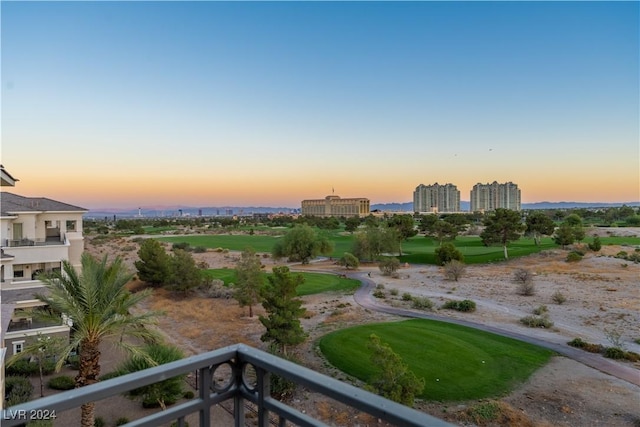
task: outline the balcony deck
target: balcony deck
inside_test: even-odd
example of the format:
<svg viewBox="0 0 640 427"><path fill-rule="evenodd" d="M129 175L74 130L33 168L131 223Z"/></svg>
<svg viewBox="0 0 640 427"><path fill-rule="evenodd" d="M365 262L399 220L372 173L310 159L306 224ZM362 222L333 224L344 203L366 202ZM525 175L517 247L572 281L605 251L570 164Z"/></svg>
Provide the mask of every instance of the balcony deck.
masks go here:
<svg viewBox="0 0 640 427"><path fill-rule="evenodd" d="M245 404L250 401L257 409L258 426L266 427L275 421L276 425L321 426L325 424L271 397L269 391L271 374L279 375L307 388L387 422L401 427L443 427L452 425L439 419L396 403L259 350L239 344L217 350L70 391L32 401L6 409L2 415L2 425L8 427L23 424L33 416L53 411L57 413L80 406L88 402L97 402L108 397L120 394L142 386L155 383L179 375L198 372L198 395L192 400L128 423L129 427L154 427L176 421L178 426L183 426L187 415L198 414L199 426L220 425L211 419L211 407L225 401L232 401L234 408L234 426L245 426Z"/></svg>

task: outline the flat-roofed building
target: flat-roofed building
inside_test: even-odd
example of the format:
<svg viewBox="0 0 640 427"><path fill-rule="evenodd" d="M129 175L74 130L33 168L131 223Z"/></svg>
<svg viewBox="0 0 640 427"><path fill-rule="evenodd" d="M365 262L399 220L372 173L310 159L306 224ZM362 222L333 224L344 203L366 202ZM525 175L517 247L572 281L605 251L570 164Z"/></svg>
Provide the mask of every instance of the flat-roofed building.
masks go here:
<svg viewBox="0 0 640 427"><path fill-rule="evenodd" d="M335 195L330 195L322 199L314 199L304 200L301 202L302 210L302 215L326 217L361 217L369 215L370 211L370 201L366 198L341 198Z"/></svg>
<svg viewBox="0 0 640 427"><path fill-rule="evenodd" d="M413 194L413 208L414 212L435 212L460 212L460 192L454 184L449 183L442 185L436 183L432 185L427 185L421 184L417 186Z"/></svg>
<svg viewBox="0 0 640 427"><path fill-rule="evenodd" d="M472 212L492 211L496 209L501 208L519 211L521 210L521 192L517 185L511 182L502 184L495 182L484 184L479 183L474 186L470 193L470 207Z"/></svg>

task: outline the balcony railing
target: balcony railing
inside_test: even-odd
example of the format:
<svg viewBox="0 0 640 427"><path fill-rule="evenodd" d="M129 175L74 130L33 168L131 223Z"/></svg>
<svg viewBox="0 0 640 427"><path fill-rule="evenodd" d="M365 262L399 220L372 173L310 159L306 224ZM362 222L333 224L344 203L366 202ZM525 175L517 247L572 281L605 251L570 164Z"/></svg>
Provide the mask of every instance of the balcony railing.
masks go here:
<svg viewBox="0 0 640 427"><path fill-rule="evenodd" d="M41 246L62 245L66 243L59 238L55 238L51 239L52 238L42 239L28 239L24 238L26 239L12 240L6 239L6 247L14 247L37 246Z"/></svg>
<svg viewBox="0 0 640 427"><path fill-rule="evenodd" d="M103 399L177 376L197 372L198 384L198 395L192 400L130 422L125 426L134 427L155 427L176 420L178 426L183 426L187 415L198 414L200 427L212 426L211 407L225 401L233 401L234 427L245 426L245 406L249 401L257 409L258 427L267 427L275 420L278 426L292 425L305 426L324 426L325 424L270 396L270 374L279 375L307 388L394 425L406 427L452 426L444 421L326 376L259 350L244 345L238 344L77 389L14 406L3 411L3 427L16 426L42 414L68 410L89 402L98 402Z"/></svg>

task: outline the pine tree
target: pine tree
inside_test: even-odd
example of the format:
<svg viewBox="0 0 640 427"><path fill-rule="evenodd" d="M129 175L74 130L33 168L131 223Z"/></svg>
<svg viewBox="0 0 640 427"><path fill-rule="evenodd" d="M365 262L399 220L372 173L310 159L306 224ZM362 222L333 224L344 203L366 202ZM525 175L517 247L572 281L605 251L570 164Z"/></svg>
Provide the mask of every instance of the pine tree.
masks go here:
<svg viewBox="0 0 640 427"><path fill-rule="evenodd" d="M153 285L163 285L169 282L171 278L171 260L161 243L154 239L145 239L142 243L137 253L140 260L134 262L140 280L147 282Z"/></svg>
<svg viewBox="0 0 640 427"><path fill-rule="evenodd" d="M293 346L301 343L306 339L306 335L300 323L300 319L306 311L302 306L302 300L296 298L298 285L304 283L304 278L299 274L291 274L287 266L273 267L273 274L267 277L268 282L261 292L263 300L262 304L268 315L259 317L260 322L265 326L266 331L261 337L261 341L271 342L283 356L287 356L287 346Z"/></svg>
<svg viewBox="0 0 640 427"><path fill-rule="evenodd" d="M234 292L234 297L238 302L241 307L249 306L249 317L253 317L253 312L252 307L260 301L260 292L264 282L264 276L261 270L262 265L254 250L251 248L247 248L242 252L241 257L236 266L236 280Z"/></svg>

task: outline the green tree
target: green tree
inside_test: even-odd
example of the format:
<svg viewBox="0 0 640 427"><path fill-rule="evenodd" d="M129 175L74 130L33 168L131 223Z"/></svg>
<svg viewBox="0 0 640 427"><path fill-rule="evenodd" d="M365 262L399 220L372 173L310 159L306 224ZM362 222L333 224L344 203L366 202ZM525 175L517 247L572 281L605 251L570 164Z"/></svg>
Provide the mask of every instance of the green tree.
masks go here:
<svg viewBox="0 0 640 427"><path fill-rule="evenodd" d="M179 360L185 357L184 353L177 347L169 345L156 343L148 345L143 348L142 353L133 355L116 368L115 374L118 376L136 372L156 366ZM127 394L132 397L142 399L144 407L150 407L159 406L165 409L167 405L174 404L182 395L183 391L182 384L186 375L181 375L129 391Z"/></svg>
<svg viewBox="0 0 640 427"><path fill-rule="evenodd" d="M521 221L520 212L502 208L498 208L493 213L488 215L483 222L485 227L480 236L484 245L500 244L503 246L505 259L508 259L508 255L507 246L509 242L518 240L526 227Z"/></svg>
<svg viewBox="0 0 640 427"><path fill-rule="evenodd" d="M464 259L463 255L461 251L457 249L453 243L448 242L440 245L435 251L436 259L439 265L444 265L453 261L458 261L462 262Z"/></svg>
<svg viewBox="0 0 640 427"><path fill-rule="evenodd" d="M424 379L417 377L402 360L400 356L392 350L388 344L382 343L379 337L373 334L369 337L368 349L371 353L371 364L379 370L370 380L369 383L372 390L381 396L408 406L413 406L415 395L421 393L424 388Z"/></svg>
<svg viewBox="0 0 640 427"><path fill-rule="evenodd" d="M352 233L359 227L362 221L359 217L353 216L354 217L350 217L345 220L345 231Z"/></svg>
<svg viewBox="0 0 640 427"><path fill-rule="evenodd" d="M426 215L420 215L419 218L419 222L418 227L420 231L421 232L425 233L429 230L430 230L434 223L438 221L439 219L437 215L433 214L428 214Z"/></svg>
<svg viewBox="0 0 640 427"><path fill-rule="evenodd" d="M593 239L592 243L589 243L588 245L589 249L595 252L597 252L601 250L602 244L600 239L598 236L594 236Z"/></svg>
<svg viewBox="0 0 640 427"><path fill-rule="evenodd" d="M414 220L412 216L404 214L406 215L394 215L387 221L387 225L392 228L396 230L396 238L398 241L398 250L401 257L402 255L402 242L416 235L418 231L416 230Z"/></svg>
<svg viewBox="0 0 640 427"><path fill-rule="evenodd" d="M79 348L80 365L78 374L75 379L77 388L96 383L100 374L100 345L103 341L111 339L115 344L135 354L140 352L136 345L131 345L125 340L119 341L121 334L151 342L157 339L154 329L147 327L154 323L158 313L149 311L134 315L131 310L149 295L151 289L131 294L125 286L132 277L119 257L109 264L106 255L100 262L85 252L81 259L82 273L77 272L68 261L64 261L62 270L42 278L48 294L36 294L37 298L49 305L53 312L64 313L73 321L73 334L69 344L59 352L58 370L73 350ZM95 402L90 402L81 406L81 427L93 427L95 416Z"/></svg>
<svg viewBox="0 0 640 427"><path fill-rule="evenodd" d="M397 231L393 228L377 226L379 227L367 227L363 232L356 233L351 253L359 259L372 261L378 258L384 253L393 253L398 252L399 241L397 237Z"/></svg>
<svg viewBox="0 0 640 427"><path fill-rule="evenodd" d="M425 230L425 237L431 237L437 240L441 246L444 241L455 240L460 230L455 225L450 222L443 220L437 220L430 225L430 227Z"/></svg>
<svg viewBox="0 0 640 427"><path fill-rule="evenodd" d="M46 361L57 356L64 347L64 342L61 337L45 336L39 332L33 341L26 345L21 352L13 355L7 362L6 366L9 367L19 360L29 357L28 358L33 358L38 366L39 374L40 397L44 397L44 374L43 369Z"/></svg>
<svg viewBox="0 0 640 427"><path fill-rule="evenodd" d="M554 236L554 242L560 245L564 248L568 245L572 244L576 241L580 241L584 239L585 235L581 217L575 214L569 214L562 223L556 230Z"/></svg>
<svg viewBox="0 0 640 427"><path fill-rule="evenodd" d="M540 240L542 235L551 236L554 232L555 228L555 224L552 219L543 212L539 211L536 211L529 214L526 219L526 228L525 233L533 238L536 245L540 246Z"/></svg>
<svg viewBox="0 0 640 427"><path fill-rule="evenodd" d="M260 291L264 283L264 275L261 269L262 265L253 248L246 248L242 253L240 259L236 265L236 282L234 286L234 297L238 302L241 307L249 307L249 317L253 317L253 312L252 307L260 301Z"/></svg>
<svg viewBox="0 0 640 427"><path fill-rule="evenodd" d="M268 282L262 289L263 306L268 316L259 316L260 321L267 330L261 337L262 341L271 343L282 355L287 356L287 347L296 345L301 343L307 338L299 320L304 314L306 310L302 306L302 300L297 297L297 287L304 282L304 277L299 274L291 274L287 266L274 267L271 275L267 276Z"/></svg>
<svg viewBox="0 0 640 427"><path fill-rule="evenodd" d="M288 257L289 261L294 262L300 262L303 264L308 264L310 260L321 254L328 255L333 251L333 244L325 235L317 233L314 229L307 225L297 225L283 237L283 239L275 244L272 250L273 257L277 259Z"/></svg>
<svg viewBox="0 0 640 427"><path fill-rule="evenodd" d="M141 243L140 248L137 253L140 260L133 262L138 272L138 277L143 281L151 284L157 286L163 285L169 282L171 278L171 261L169 256L160 242L154 239L146 239Z"/></svg>
<svg viewBox="0 0 640 427"><path fill-rule="evenodd" d="M338 265L343 266L348 270L351 269L357 269L359 266L359 261L357 257L352 254L348 252L345 252L341 258L337 261Z"/></svg>
<svg viewBox="0 0 640 427"><path fill-rule="evenodd" d="M187 251L180 249L176 249L171 257L171 278L167 286L171 290L179 292L186 293L202 284L204 279L201 269L197 266L193 256Z"/></svg>

